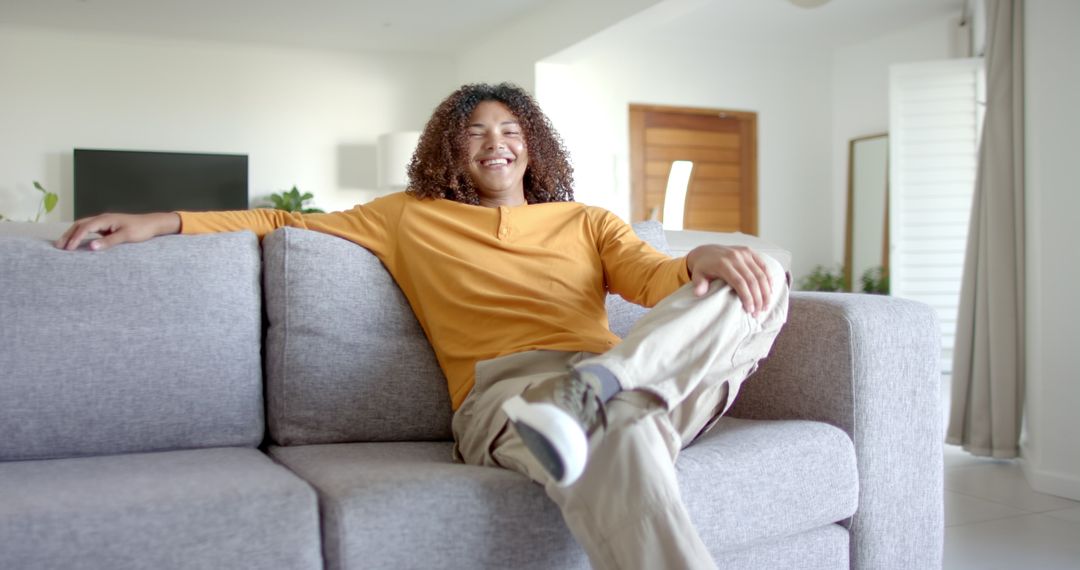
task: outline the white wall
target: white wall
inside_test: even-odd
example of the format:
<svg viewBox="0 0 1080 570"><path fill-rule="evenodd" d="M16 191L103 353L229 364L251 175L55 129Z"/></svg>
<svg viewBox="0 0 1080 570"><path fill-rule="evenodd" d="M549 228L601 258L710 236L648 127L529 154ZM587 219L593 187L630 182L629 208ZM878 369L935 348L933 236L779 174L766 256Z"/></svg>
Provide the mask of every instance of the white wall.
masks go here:
<svg viewBox="0 0 1080 570"><path fill-rule="evenodd" d="M1080 69L1076 64L1076 54L1080 53L1080 3L1070 0L1043 0L1025 3L1026 176L1027 340L1026 435L1022 447L1027 477L1035 489L1080 500L1080 412L1080 353L1077 348L1080 301L1076 286L1080 281L1080 259L1076 247L1080 242L1080 186L1076 164L1076 137L1080 130L1080 111L1075 103L1080 95Z"/></svg>
<svg viewBox="0 0 1080 570"><path fill-rule="evenodd" d="M774 44L728 45L722 36L695 42L678 37L678 31L656 29L645 43L635 34L608 34L584 48L576 48L572 56L537 65L537 96L564 139L574 161L577 201L602 206L627 219L630 211L628 103L639 103L754 111L758 119L758 162L759 236L793 252L793 273L799 277L815 265L833 262L831 237L834 224L831 193L831 92L830 53L824 48L812 49Z"/></svg>
<svg viewBox="0 0 1080 570"><path fill-rule="evenodd" d="M832 147L835 151L832 157L832 216L835 221L832 236L833 257L839 264L844 258L844 239L848 177L848 144L851 139L872 134L887 133L889 124L889 66L893 64L938 60L961 56L955 52L955 28L961 15L957 14L932 20L865 42L837 48L832 55L833 120Z"/></svg>
<svg viewBox="0 0 1080 570"><path fill-rule="evenodd" d="M536 85L534 69L535 63L612 25L620 20L660 1L656 0L591 0L587 2L576 0L551 0L538 4L536 9L513 21L493 29L476 29L466 47L457 54L457 75L459 83L487 82L494 83L510 81L533 93Z"/></svg>
<svg viewBox="0 0 1080 570"><path fill-rule="evenodd" d="M249 192L254 199L296 185L315 194L315 205L329 210L347 208L375 195L375 139L384 132L421 129L435 106L455 85L453 58L308 50L249 45L0 27L0 212L19 219L33 217L38 197L30 183L37 179L62 198L50 220L72 219L72 148L77 147L249 154Z"/></svg>

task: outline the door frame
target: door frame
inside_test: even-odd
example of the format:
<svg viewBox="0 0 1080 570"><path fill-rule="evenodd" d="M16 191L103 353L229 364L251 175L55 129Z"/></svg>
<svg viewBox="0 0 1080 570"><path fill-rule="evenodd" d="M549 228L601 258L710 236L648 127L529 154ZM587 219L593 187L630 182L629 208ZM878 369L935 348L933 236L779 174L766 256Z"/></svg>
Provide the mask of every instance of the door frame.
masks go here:
<svg viewBox="0 0 1080 570"><path fill-rule="evenodd" d="M645 112L651 111L697 115L717 116L736 119L740 126L740 142L746 149L740 160L740 176L745 176L748 187L741 195L748 199L740 200L740 231L753 235L758 235L757 124L757 113L748 111L629 103L629 118L631 209L631 221L644 221L649 213L645 211L645 172L646 166L645 155L644 126Z"/></svg>

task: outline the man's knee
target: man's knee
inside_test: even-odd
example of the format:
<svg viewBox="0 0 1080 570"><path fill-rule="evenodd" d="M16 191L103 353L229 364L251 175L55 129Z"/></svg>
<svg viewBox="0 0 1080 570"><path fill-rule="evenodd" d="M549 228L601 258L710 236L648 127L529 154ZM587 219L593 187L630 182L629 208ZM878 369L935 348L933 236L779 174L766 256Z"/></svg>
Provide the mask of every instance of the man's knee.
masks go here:
<svg viewBox="0 0 1080 570"><path fill-rule="evenodd" d="M780 287L787 287L790 283L790 274L786 271L781 263L771 256L763 254L759 254L765 265L766 273L774 290Z"/></svg>
<svg viewBox="0 0 1080 570"><path fill-rule="evenodd" d="M766 273L770 283L771 297L766 311L776 310L777 309L786 311L787 299L789 292L791 279L790 275L779 262L770 256L766 255L760 255L760 258L764 261Z"/></svg>

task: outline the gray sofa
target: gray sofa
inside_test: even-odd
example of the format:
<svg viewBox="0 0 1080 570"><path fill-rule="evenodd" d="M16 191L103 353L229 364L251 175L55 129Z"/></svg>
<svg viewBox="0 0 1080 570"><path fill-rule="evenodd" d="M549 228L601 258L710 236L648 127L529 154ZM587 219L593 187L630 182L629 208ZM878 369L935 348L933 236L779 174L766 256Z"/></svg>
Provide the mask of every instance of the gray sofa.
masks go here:
<svg viewBox="0 0 1080 570"><path fill-rule="evenodd" d="M281 229L259 242L251 233L166 237L96 253L58 251L45 239L0 236L0 568L463 568L585 568L588 563L541 488L514 472L452 463L449 400L435 358L405 299L376 258L355 244L305 230ZM721 568L940 568L942 541L942 475L936 325L929 307L878 296L794 293L788 322L770 356L744 388L730 417L682 453L677 464L685 502ZM625 331L641 310L613 297L609 303L613 331ZM642 236L664 247L658 225L639 225Z"/></svg>

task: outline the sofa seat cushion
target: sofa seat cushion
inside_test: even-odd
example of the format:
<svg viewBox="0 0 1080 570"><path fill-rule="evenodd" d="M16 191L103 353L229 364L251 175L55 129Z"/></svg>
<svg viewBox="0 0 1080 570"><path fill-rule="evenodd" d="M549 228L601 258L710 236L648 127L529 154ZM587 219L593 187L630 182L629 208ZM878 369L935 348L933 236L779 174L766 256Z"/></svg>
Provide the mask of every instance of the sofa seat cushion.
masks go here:
<svg viewBox="0 0 1080 570"><path fill-rule="evenodd" d="M539 485L512 471L452 463L450 442L370 443L273 447L270 454L313 484L320 496L327 567L333 569L369 567L402 568L587 568L587 559L564 526L560 514ZM776 537L798 534L845 519L854 512L857 499L857 477L852 444L843 432L826 424L802 421L756 421L724 418L714 429L682 452L677 465L685 502L704 540L719 558L725 551L737 551Z"/></svg>
<svg viewBox="0 0 1080 570"><path fill-rule="evenodd" d="M0 463L0 568L122 569L127 568L322 568L316 495L307 484L254 448L214 448L201 450Z"/></svg>
<svg viewBox="0 0 1080 570"><path fill-rule="evenodd" d="M707 544L735 545L740 546L771 537L791 535L822 525L847 519L857 510L859 489L854 445L845 432L833 426L818 422L794 420L772 421L723 418L715 427L682 452L676 465L682 493L689 512Z"/></svg>

